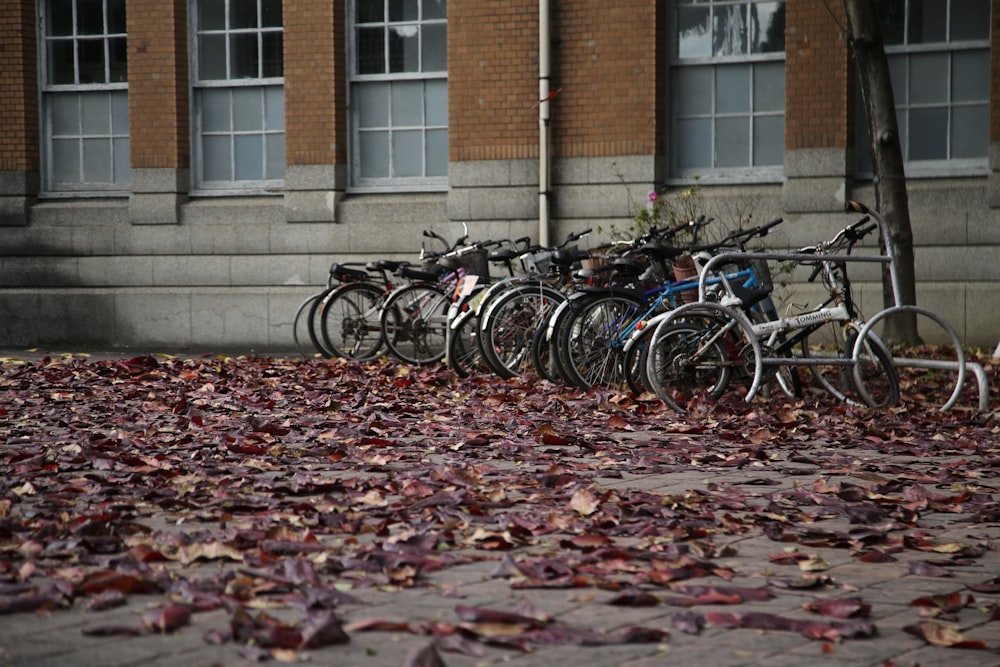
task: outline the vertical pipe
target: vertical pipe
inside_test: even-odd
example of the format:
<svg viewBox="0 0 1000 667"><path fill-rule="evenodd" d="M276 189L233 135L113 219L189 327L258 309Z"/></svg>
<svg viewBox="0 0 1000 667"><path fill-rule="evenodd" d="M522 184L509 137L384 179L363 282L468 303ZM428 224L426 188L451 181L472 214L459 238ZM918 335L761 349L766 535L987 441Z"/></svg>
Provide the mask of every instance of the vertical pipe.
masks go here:
<svg viewBox="0 0 1000 667"><path fill-rule="evenodd" d="M550 13L549 0L539 0L539 162L538 193L539 201L538 242L544 246L549 246L550 208L550 180L551 176L550 157L549 113L551 41L550 36L549 13Z"/></svg>

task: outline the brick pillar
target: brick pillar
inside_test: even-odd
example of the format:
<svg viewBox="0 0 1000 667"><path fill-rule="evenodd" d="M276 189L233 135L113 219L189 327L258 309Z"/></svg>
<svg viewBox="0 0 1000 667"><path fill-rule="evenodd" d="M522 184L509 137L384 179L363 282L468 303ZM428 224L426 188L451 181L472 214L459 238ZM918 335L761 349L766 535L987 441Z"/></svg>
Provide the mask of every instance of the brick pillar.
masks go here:
<svg viewBox="0 0 1000 667"><path fill-rule="evenodd" d="M853 140L848 131L850 117L853 113L853 76L848 76L852 65L845 36L837 25L847 25L841 3L818 3L811 0L789 0L786 4L785 149L783 198L785 210L791 212L809 212L842 210L853 170Z"/></svg>
<svg viewBox="0 0 1000 667"><path fill-rule="evenodd" d="M286 144L285 206L287 221L336 221L336 205L346 189L346 74L344 34L345 26L344 3L327 0L300 0L283 5Z"/></svg>
<svg viewBox="0 0 1000 667"><path fill-rule="evenodd" d="M187 36L187 2L183 0L129 0L127 18L128 38L129 117L131 141L131 192L129 204L130 220L135 224L175 224L179 222L179 206L186 200L190 181L190 155Z"/></svg>
<svg viewBox="0 0 1000 667"><path fill-rule="evenodd" d="M39 190L39 160L38 107L35 4L33 0L10 0L0 5L0 95L4 101L3 130L0 134L0 225L28 225L28 211Z"/></svg>

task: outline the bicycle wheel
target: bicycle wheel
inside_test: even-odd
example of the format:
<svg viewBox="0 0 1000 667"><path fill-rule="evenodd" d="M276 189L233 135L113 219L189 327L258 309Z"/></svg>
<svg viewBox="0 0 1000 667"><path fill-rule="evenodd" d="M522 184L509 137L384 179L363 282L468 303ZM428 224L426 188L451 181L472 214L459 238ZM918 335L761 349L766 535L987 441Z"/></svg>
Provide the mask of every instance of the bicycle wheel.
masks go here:
<svg viewBox="0 0 1000 667"><path fill-rule="evenodd" d="M882 341L872 333L867 334L860 347L856 352L858 332L852 330L847 338L843 352L844 356L853 360L855 366L854 372L850 373L851 386L857 394L859 400L870 407L887 407L897 405L900 396L898 374L892 360L892 356Z"/></svg>
<svg viewBox="0 0 1000 667"><path fill-rule="evenodd" d="M834 321L817 327L804 336L798 346L799 354L804 358L810 360L808 367L812 385L841 401L848 401L851 388L850 372L843 362L843 351L846 345L843 321ZM829 359L829 365L822 362Z"/></svg>
<svg viewBox="0 0 1000 667"><path fill-rule="evenodd" d="M480 325L481 347L486 363L499 376L505 379L516 377L529 368L531 361L531 351L532 339L540 324L545 322L557 304L565 299L563 293L549 285L540 283L516 286L499 294L493 302L485 305Z"/></svg>
<svg viewBox="0 0 1000 667"><path fill-rule="evenodd" d="M450 304L449 293L436 284L420 283L403 287L392 292L383 305L380 317L382 337L389 352L401 361L417 365L425 365L441 361L445 355L447 342L447 317Z"/></svg>
<svg viewBox="0 0 1000 667"><path fill-rule="evenodd" d="M479 326L478 317L474 315L463 320L451 328L448 335L448 344L446 357L447 365L460 377L464 378L481 374L492 373L492 369L486 362L479 343Z"/></svg>
<svg viewBox="0 0 1000 667"><path fill-rule="evenodd" d="M738 322L734 319L727 320L718 315L689 313L682 319L666 321L657 328L647 350L646 374L643 379L646 387L651 388L671 408L682 412L690 400L700 394L713 398L721 396L727 389L735 366L747 364L742 356L746 348L743 343Z"/></svg>
<svg viewBox="0 0 1000 667"><path fill-rule="evenodd" d="M293 340L299 352L304 355L311 355L317 352L325 354L320 344L315 325L314 315L318 305L330 290L324 290L308 297L297 308L293 321Z"/></svg>
<svg viewBox="0 0 1000 667"><path fill-rule="evenodd" d="M635 319L646 310L646 303L641 297L624 292L609 295L598 293L592 294L575 306L561 330L557 348L561 357L560 362L572 385L586 389L599 386L621 390L625 385L624 344L626 335Z"/></svg>
<svg viewBox="0 0 1000 667"><path fill-rule="evenodd" d="M376 357L382 346L382 336L379 324L379 313L384 292L375 284L364 282L355 282L341 285L329 292L318 307L318 318L323 351L329 356L360 360L370 359Z"/></svg>
<svg viewBox="0 0 1000 667"><path fill-rule="evenodd" d="M638 338L626 351L624 361L625 378L629 389L638 396L649 390L645 379L645 369L650 341L655 330L655 327L646 327L638 333Z"/></svg>

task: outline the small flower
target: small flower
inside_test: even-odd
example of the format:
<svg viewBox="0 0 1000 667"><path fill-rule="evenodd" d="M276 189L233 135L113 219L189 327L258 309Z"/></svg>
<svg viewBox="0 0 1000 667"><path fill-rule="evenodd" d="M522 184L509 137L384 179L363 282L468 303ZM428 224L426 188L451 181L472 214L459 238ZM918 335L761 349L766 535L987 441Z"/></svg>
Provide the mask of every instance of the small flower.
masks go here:
<svg viewBox="0 0 1000 667"><path fill-rule="evenodd" d="M656 192L655 191L651 191L648 196L650 202L655 203L657 202L658 196Z"/></svg>

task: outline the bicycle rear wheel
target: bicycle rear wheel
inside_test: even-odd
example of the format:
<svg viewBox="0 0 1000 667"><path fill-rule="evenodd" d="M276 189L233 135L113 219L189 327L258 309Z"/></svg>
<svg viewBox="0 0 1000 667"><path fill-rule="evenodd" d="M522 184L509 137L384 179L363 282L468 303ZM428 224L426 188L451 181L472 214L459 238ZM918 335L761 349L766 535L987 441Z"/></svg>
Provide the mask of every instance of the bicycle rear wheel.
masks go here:
<svg viewBox="0 0 1000 667"><path fill-rule="evenodd" d="M533 336L541 324L545 322L557 304L565 299L563 293L551 286L539 283L516 286L500 294L495 301L484 306L483 320L480 324L481 348L486 362L494 373L506 380L518 376L531 365L531 352Z"/></svg>
<svg viewBox="0 0 1000 667"><path fill-rule="evenodd" d="M318 306L328 293L328 289L308 296L297 308L293 321L293 340L299 352L304 355L311 355L317 353L326 354L319 341L319 337L314 318Z"/></svg>
<svg viewBox="0 0 1000 667"><path fill-rule="evenodd" d="M626 382L625 375L624 334L637 316L646 309L645 301L640 297L626 293L610 295L596 293L581 301L574 309L573 313L563 327L557 344L563 368L571 384L586 389L598 386L622 390Z"/></svg>
<svg viewBox="0 0 1000 667"><path fill-rule="evenodd" d="M447 340L448 312L450 304L449 293L442 287L435 284L421 283L403 287L392 292L384 304L380 316L382 338L389 352L401 361L417 365L425 365L441 361L446 353Z"/></svg>
<svg viewBox="0 0 1000 667"><path fill-rule="evenodd" d="M384 290L371 283L355 282L341 285L329 292L318 306L318 318L323 351L329 356L360 360L373 359L380 351L383 342L379 322L379 314Z"/></svg>

